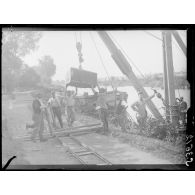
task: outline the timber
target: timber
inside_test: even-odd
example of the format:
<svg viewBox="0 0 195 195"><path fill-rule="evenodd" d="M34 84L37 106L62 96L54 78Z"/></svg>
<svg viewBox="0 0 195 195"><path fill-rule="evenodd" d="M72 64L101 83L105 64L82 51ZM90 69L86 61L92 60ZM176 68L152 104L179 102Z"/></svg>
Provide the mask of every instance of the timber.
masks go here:
<svg viewBox="0 0 195 195"><path fill-rule="evenodd" d="M168 104L169 106L169 98L168 87L168 83L167 74L168 76L167 69L166 55L165 42L165 33L163 30L162 34L163 46L162 44L163 48L163 78L164 92L165 102L167 106ZM170 117L167 115L171 115L170 114L169 110L166 105L165 111L166 111L166 119L169 120L170 120Z"/></svg>
<svg viewBox="0 0 195 195"><path fill-rule="evenodd" d="M175 92L174 75L173 61L172 50L172 35L171 31L165 31L165 42L166 58L167 76L168 87L169 101L169 105L172 109L170 111L170 115L171 121L175 126L178 122L178 118L176 114L176 105Z"/></svg>
<svg viewBox="0 0 195 195"><path fill-rule="evenodd" d="M80 134L94 132L102 128L102 126L99 122L98 124L88 125L79 126L71 129L71 128L60 130L62 131L57 130L59 131L55 131L52 133L56 136L67 136L71 134ZM14 139L23 140L30 140L31 136L25 136L21 137L17 137ZM47 137L52 138L49 133L44 133L43 136L49 136ZM39 138L36 138L36 140L39 140Z"/></svg>
<svg viewBox="0 0 195 195"><path fill-rule="evenodd" d="M186 46L185 45L177 31L173 31L172 34L180 47L183 52L186 57L187 55Z"/></svg>

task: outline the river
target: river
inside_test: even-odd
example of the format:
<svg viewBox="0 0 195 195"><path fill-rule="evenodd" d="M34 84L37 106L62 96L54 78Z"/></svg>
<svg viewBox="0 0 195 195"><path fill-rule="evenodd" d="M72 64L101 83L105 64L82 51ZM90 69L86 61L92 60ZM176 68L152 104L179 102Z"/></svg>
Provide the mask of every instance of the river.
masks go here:
<svg viewBox="0 0 195 195"><path fill-rule="evenodd" d="M134 120L135 120L135 112L132 110L130 105L134 103L134 102L138 100L138 96L136 90L131 86L127 86L123 87L118 87L118 91L128 92L128 104L129 106L127 110ZM188 109L190 106L190 90L188 89L178 89L180 90L175 90L175 97L183 97L184 99L184 101L186 101L188 105ZM152 100L153 102L156 106L161 114L164 114L163 105L161 100L155 96ZM92 91L89 89L79 89L78 92L78 94L83 94L84 91L88 92L90 96L91 93L92 95ZM144 87L147 92L149 96L152 95L153 95L153 90L149 87ZM164 90L163 90L159 88L154 88L160 93L164 98ZM110 91L113 89L111 87L107 87L107 90ZM148 114L149 113L151 116L151 113L147 107Z"/></svg>

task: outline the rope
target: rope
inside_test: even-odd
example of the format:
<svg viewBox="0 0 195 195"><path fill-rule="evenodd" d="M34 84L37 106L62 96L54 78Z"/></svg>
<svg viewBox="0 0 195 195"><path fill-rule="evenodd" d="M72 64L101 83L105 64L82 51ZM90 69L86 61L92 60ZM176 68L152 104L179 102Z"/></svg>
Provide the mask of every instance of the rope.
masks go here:
<svg viewBox="0 0 195 195"><path fill-rule="evenodd" d="M106 32L110 35L110 36L116 43L121 50L127 58L132 64L143 78L145 79L145 76L144 75L135 64L133 61L127 54L116 40L111 34L111 33Z"/></svg>
<svg viewBox="0 0 195 195"><path fill-rule="evenodd" d="M113 84L111 79L110 79L109 74L106 68L101 55L98 49L95 41L93 37L91 32L89 32L90 34L90 36L95 46L95 48L97 52L101 63L107 75L109 81L110 80L111 82L111 84L114 91L114 89Z"/></svg>
<svg viewBox="0 0 195 195"><path fill-rule="evenodd" d="M163 41L162 39L156 36L157 36L147 31L143 31L149 35L160 41ZM183 53L180 47L179 48L177 44L176 41L173 41L173 39L172 40L173 45L175 45L178 50ZM175 40L175 39L174 39Z"/></svg>
<svg viewBox="0 0 195 195"><path fill-rule="evenodd" d="M80 41L82 45L82 33L81 35L82 32L80 30Z"/></svg>
<svg viewBox="0 0 195 195"><path fill-rule="evenodd" d="M75 40L77 44L77 35L75 30Z"/></svg>
<svg viewBox="0 0 195 195"><path fill-rule="evenodd" d="M146 33L151 36L160 41L164 41L163 40L155 35L154 35L151 33L147 31L143 31Z"/></svg>

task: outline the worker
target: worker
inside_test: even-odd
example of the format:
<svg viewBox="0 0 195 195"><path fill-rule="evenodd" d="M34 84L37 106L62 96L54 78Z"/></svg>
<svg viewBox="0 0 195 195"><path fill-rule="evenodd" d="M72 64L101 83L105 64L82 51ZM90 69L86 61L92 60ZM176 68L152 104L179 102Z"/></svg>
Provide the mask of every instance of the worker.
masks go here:
<svg viewBox="0 0 195 195"><path fill-rule="evenodd" d="M67 118L68 126L71 127L72 127L73 124L75 120L75 97L77 93L77 90L75 94L74 91L67 91L66 94L66 104Z"/></svg>
<svg viewBox="0 0 195 195"><path fill-rule="evenodd" d="M154 94L146 99L143 98L143 94L140 90L138 93L139 99L140 100L136 102L131 105L132 109L135 111L136 111L136 117L137 121L140 126L140 127L144 127L145 125L146 119L147 121L147 116L146 103L150 100L155 96L156 92L154 90Z"/></svg>
<svg viewBox="0 0 195 195"><path fill-rule="evenodd" d="M107 134L109 130L108 127L109 129L108 124L108 106L106 102L105 91L102 87L101 89L100 87L99 94L96 105L96 110L98 110L100 119L102 121L103 125L103 130L105 134Z"/></svg>
<svg viewBox="0 0 195 195"><path fill-rule="evenodd" d="M50 116L48 108L47 100L45 99L44 98L41 102L41 109L43 116L43 120L44 118L47 122L47 123L49 130L51 136L54 137L54 136L51 123Z"/></svg>
<svg viewBox="0 0 195 195"><path fill-rule="evenodd" d="M32 133L31 139L34 143L35 141L35 139L38 132L41 143L42 142L47 140L43 138L44 123L43 119L43 115L41 111L41 94L39 93L36 94L32 94L33 98L34 98L32 104L33 113L32 116L33 124L29 125L28 123L26 126L27 130L28 128L32 128L34 129Z"/></svg>
<svg viewBox="0 0 195 195"><path fill-rule="evenodd" d="M179 106L179 119L183 125L186 123L187 109L187 104L184 100L183 97L179 97L181 98L177 98Z"/></svg>
<svg viewBox="0 0 195 195"><path fill-rule="evenodd" d="M50 94L53 96L49 99L48 104L51 108L53 116L53 122L55 127L56 127L55 118L57 117L58 120L60 124L60 127L63 128L62 115L60 105L60 103L56 96L54 91Z"/></svg>
<svg viewBox="0 0 195 195"><path fill-rule="evenodd" d="M124 93L126 94L121 94L120 96L120 100L116 110L116 112L119 124L121 128L122 132L127 132L126 126L127 120L127 111L128 103L127 105L128 94Z"/></svg>

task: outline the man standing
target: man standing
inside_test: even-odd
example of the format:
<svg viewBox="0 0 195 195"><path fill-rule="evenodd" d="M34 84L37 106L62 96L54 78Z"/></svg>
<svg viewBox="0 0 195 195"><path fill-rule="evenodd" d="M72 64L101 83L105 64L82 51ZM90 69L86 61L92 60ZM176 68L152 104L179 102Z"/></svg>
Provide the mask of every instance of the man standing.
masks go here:
<svg viewBox="0 0 195 195"><path fill-rule="evenodd" d="M77 92L75 93L71 91L67 91L66 102L67 118L68 126L71 127L72 127L73 123L75 120L75 113L74 108L75 110L74 106L75 108L75 96Z"/></svg>
<svg viewBox="0 0 195 195"><path fill-rule="evenodd" d="M46 99L43 99L41 102L41 108L43 115L43 121L45 119L47 122L50 134L53 138L54 135L53 134L51 122L49 113Z"/></svg>
<svg viewBox="0 0 195 195"><path fill-rule="evenodd" d="M49 99L48 104L51 108L53 115L54 119L53 117L54 126L56 126L55 122L55 118L57 117L60 124L60 127L63 128L62 115L59 101L55 95L55 92L52 92L52 97Z"/></svg>
<svg viewBox="0 0 195 195"><path fill-rule="evenodd" d="M104 89L100 89L99 92L100 92L97 100L97 105L96 110L100 111L99 112L100 120L102 121L103 125L103 127L104 133L108 133L109 129L108 128L108 107L106 102L105 91Z"/></svg>
<svg viewBox="0 0 195 195"><path fill-rule="evenodd" d="M41 104L40 100L41 98L41 94L34 94L33 97L34 98L33 101L32 106L33 112L32 119L34 123L31 125L26 125L27 128L34 128L31 138L33 142L34 141L35 143L35 139L38 132L40 140L42 143L42 141L46 141L47 140L43 139L44 121L43 118L43 114L41 110Z"/></svg>
<svg viewBox="0 0 195 195"><path fill-rule="evenodd" d="M132 108L135 112L136 110L136 117L138 124L142 127L144 126L147 118L147 114L146 105L147 101L151 100L155 95L156 92L154 90L154 94L146 99L143 98L143 94L142 92L138 92L139 99L140 100L136 102L131 105Z"/></svg>
<svg viewBox="0 0 195 195"><path fill-rule="evenodd" d="M116 113L118 117L118 121L122 131L125 132L127 132L126 126L128 121L126 120L128 120L127 117L127 112L126 110L128 106L127 104L128 94L121 94L120 96L120 100L116 110Z"/></svg>
<svg viewBox="0 0 195 195"><path fill-rule="evenodd" d="M179 105L179 120L181 121L182 125L186 124L186 120L187 110L187 104L183 99L183 97L179 98L180 99L177 98L179 102L178 101Z"/></svg>

